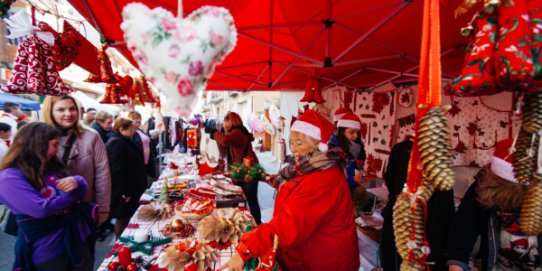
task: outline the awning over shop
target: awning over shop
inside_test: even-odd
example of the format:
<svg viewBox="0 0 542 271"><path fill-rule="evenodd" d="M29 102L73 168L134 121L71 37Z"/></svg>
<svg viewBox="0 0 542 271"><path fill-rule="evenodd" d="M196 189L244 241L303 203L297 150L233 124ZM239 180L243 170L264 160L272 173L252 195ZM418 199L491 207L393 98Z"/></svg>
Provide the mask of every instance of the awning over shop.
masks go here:
<svg viewBox="0 0 542 271"><path fill-rule="evenodd" d="M233 14L238 31L238 43L235 49L217 69L207 88L213 90L245 90L304 89L307 80L313 77L319 79L321 87L337 84L359 88L383 85L389 83L417 82L422 26L423 0L319 0L269 0L265 1L241 0L195 0L184 2L185 15L204 5L224 6ZM124 40L124 34L120 27L123 7L134 0L105 0L90 6L91 0L68 0L107 40L135 64ZM464 46L468 40L460 35L460 28L466 26L472 14L466 14L454 19L454 10L459 6L460 0L441 1L441 45L443 78L452 78L458 74L464 57ZM151 8L160 6L176 15L177 1L163 0L138 0Z"/></svg>
<svg viewBox="0 0 542 271"><path fill-rule="evenodd" d="M17 96L11 94L5 93L0 92L0 108L2 108L5 102L12 102L20 104L22 110L40 110L40 103L36 101L34 101Z"/></svg>

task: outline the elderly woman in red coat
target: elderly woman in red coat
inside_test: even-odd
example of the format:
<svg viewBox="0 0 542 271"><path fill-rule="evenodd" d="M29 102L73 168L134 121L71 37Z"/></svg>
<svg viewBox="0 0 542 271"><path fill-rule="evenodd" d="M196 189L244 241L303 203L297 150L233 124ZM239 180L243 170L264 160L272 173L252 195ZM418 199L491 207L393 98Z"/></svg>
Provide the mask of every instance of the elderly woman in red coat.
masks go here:
<svg viewBox="0 0 542 271"><path fill-rule="evenodd" d="M233 271L242 270L246 260L253 257L261 257L272 251L274 235L278 236L278 247L276 258L282 270L334 270L351 271L359 269L359 256L355 226L353 205L343 171L339 165L344 159L345 155L338 147L327 151L327 142L333 131L334 126L317 113L307 109L291 127L290 141L291 151L296 160L281 170L279 176L283 181L280 185L276 199L273 218L242 237L232 258L220 270L227 268Z"/></svg>

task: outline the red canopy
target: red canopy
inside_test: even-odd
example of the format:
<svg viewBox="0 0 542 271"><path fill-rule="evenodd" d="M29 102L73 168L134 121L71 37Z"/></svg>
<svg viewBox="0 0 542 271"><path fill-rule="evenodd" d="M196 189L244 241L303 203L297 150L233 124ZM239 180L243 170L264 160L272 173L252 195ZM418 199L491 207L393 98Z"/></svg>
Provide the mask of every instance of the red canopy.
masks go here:
<svg viewBox="0 0 542 271"><path fill-rule="evenodd" d="M203 5L224 6L233 14L239 34L238 44L234 50L218 68L207 86L212 90L240 90L303 89L307 80L314 77L319 79L322 87L336 83L359 88L381 85L388 82L401 83L417 80L421 36L422 0L294 0L194 0L184 2L183 8L186 15ZM112 41L119 50L135 64L124 43L123 33L120 28L122 7L134 0L103 0L99 4L86 0L68 0L107 40ZM463 60L466 41L459 33L461 27L465 27L471 16L466 14L454 20L453 13L460 1L441 1L441 31L443 78L450 78L458 74ZM150 7L161 6L175 14L177 1L169 0L140 0Z"/></svg>

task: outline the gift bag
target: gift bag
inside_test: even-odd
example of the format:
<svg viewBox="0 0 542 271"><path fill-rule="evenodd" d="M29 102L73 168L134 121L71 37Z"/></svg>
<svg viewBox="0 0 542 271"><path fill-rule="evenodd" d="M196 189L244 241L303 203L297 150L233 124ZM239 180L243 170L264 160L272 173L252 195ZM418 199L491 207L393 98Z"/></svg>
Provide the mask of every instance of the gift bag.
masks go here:
<svg viewBox="0 0 542 271"><path fill-rule="evenodd" d="M498 91L495 87L495 61L494 57L495 51L495 40L497 32L497 18L496 13L491 14L487 14L483 12L479 12L475 17L472 30L469 37L470 39L467 47L463 67L460 76L455 79L446 89L447 95L466 96L486 95L494 93Z"/></svg>
<svg viewBox="0 0 542 271"><path fill-rule="evenodd" d="M516 0L514 5L503 3L498 7L498 21L499 29L496 44L496 50L495 54L497 83L502 87L527 89L528 85L533 81L535 70L533 62L533 55L531 52L531 41L529 21L529 17L526 0Z"/></svg>

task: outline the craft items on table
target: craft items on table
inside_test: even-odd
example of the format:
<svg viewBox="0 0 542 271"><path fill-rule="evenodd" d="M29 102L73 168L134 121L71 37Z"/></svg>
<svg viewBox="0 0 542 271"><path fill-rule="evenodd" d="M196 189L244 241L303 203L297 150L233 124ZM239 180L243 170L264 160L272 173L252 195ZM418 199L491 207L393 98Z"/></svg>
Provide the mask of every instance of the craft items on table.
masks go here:
<svg viewBox="0 0 542 271"><path fill-rule="evenodd" d="M139 242L135 241L134 236L122 236L118 239L121 242L133 252L139 252L143 253L147 255L151 255L154 247L170 243L173 239L170 237L161 237L149 235L146 241ZM140 229L135 232L141 231ZM120 258L120 253L119 257Z"/></svg>
<svg viewBox="0 0 542 271"><path fill-rule="evenodd" d="M230 12L224 8L213 6L204 6L194 11L186 17L176 17L170 12L160 7L151 9L140 3L132 3L125 6L122 13L123 21L121 27L124 32L128 47L143 72L150 81L168 97L167 104L183 117L188 117L196 106L205 87L208 79L212 76L215 66L223 61L236 45L237 39L237 32Z"/></svg>
<svg viewBox="0 0 542 271"><path fill-rule="evenodd" d="M219 245L228 244L228 242L235 244L237 243L243 234L253 227L252 220L247 213L236 208L230 208L228 209L218 209L212 214L202 219L198 224L197 229L202 239L210 242L214 241Z"/></svg>
<svg viewBox="0 0 542 271"><path fill-rule="evenodd" d="M161 220L173 217L174 212L173 208L168 204L161 202L151 202L151 203L141 206L137 214L138 219L146 221Z"/></svg>
<svg viewBox="0 0 542 271"><path fill-rule="evenodd" d="M161 232L165 234L165 235L174 238L186 238L192 235L195 231L195 227L188 223L183 222L183 220L178 218L174 218L170 223L165 225Z"/></svg>
<svg viewBox="0 0 542 271"><path fill-rule="evenodd" d="M211 264L218 261L218 255L214 252L213 248L206 244L201 243L195 239L188 239L168 245L158 260L160 268L166 268L171 271L176 270L183 270L188 269L188 265L195 264L196 268L198 268L193 270L203 271L207 266L213 269L217 269Z"/></svg>
<svg viewBox="0 0 542 271"><path fill-rule="evenodd" d="M172 178L166 177L165 180L164 180L168 189L168 191L178 191L185 188L189 185L189 178L186 178L182 176L176 176L174 177L170 177Z"/></svg>
<svg viewBox="0 0 542 271"><path fill-rule="evenodd" d="M179 216L185 219L190 220L198 220L210 214L215 208L215 204L213 200L206 198L197 199L195 198L188 198L184 203L176 206L175 209L175 213Z"/></svg>

